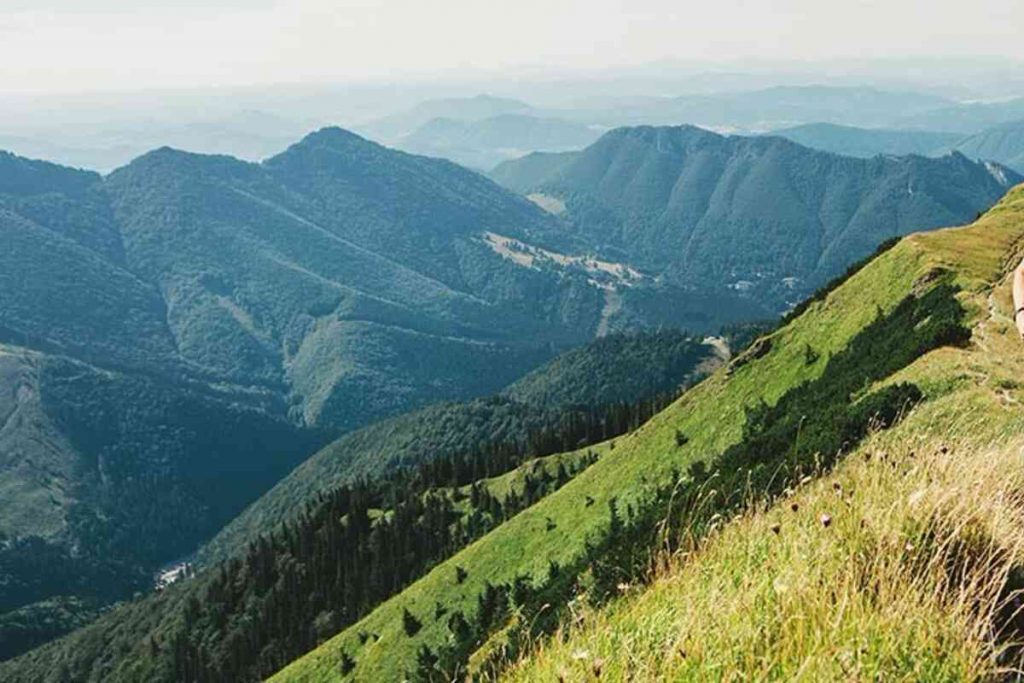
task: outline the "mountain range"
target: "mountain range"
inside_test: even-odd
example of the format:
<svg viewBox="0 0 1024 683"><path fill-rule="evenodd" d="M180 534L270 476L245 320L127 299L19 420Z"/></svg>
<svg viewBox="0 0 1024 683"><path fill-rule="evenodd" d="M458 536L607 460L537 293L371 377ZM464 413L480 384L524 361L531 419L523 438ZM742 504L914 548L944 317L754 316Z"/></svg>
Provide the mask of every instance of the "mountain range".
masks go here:
<svg viewBox="0 0 1024 683"><path fill-rule="evenodd" d="M998 164L974 162L957 152L935 160L917 156L856 159L809 149L778 137L722 136L693 126L618 128L580 152L555 155L536 154L498 166L492 178L553 208L599 256L625 262L665 284L680 287L715 287L747 293L762 305L781 311L808 295L852 261L870 254L880 242L912 231L966 222L995 201L1022 177Z"/></svg>
<svg viewBox="0 0 1024 683"><path fill-rule="evenodd" d="M453 163L395 152L338 129L324 129L262 164L160 148L107 176L0 154L0 396L0 486L6 502L0 512L0 608L8 615L34 610L64 624L151 584L151 571L186 555L321 446L344 432L425 405L492 394L558 352L616 329L671 323L704 332L760 314L754 305L717 310L711 300L676 307L621 304L616 277L573 259L523 266L486 236L565 249L562 223L536 205Z"/></svg>
<svg viewBox="0 0 1024 683"><path fill-rule="evenodd" d="M813 151L781 139L724 137L697 128L638 128L612 130L580 153L533 157L501 166L496 176L531 196L526 198L454 163L394 151L338 128L322 129L260 164L160 148L105 176L0 154L0 471L0 608L8 625L54 623L46 638L149 585L158 566L179 562L280 481L278 492L254 506L234 551L268 529L266 519L279 519L280 502L303 507L328 487L405 464L425 465L453 443L382 454L371 445L390 429L428 441L432 421L450 418L486 434L529 402L553 403L577 393L535 376L495 400L506 408L426 406L494 394L564 350L622 330L662 326L687 329L698 338L732 324L773 317L894 235L968 221L995 202L1019 175L962 157L859 160ZM396 418L356 437L358 428L421 408L431 412ZM550 418L530 418L511 423L520 434ZM569 431L611 417L586 412ZM709 352L685 354L688 365L699 365ZM339 467L340 453L350 453L352 469ZM627 382L606 367L594 373Z"/></svg>
<svg viewBox="0 0 1024 683"><path fill-rule="evenodd" d="M0 156L0 338L4 402L0 416L0 485L5 503L0 513L2 584L0 603L5 613L70 593L95 607L149 585L152 568L186 554L331 437L374 420L434 402L492 393L564 347L593 338L606 296L579 274L523 269L494 253L478 236L487 228L522 237L556 229L545 212L452 163L393 153L340 130L325 130L261 165L161 148L106 177L6 155Z"/></svg>

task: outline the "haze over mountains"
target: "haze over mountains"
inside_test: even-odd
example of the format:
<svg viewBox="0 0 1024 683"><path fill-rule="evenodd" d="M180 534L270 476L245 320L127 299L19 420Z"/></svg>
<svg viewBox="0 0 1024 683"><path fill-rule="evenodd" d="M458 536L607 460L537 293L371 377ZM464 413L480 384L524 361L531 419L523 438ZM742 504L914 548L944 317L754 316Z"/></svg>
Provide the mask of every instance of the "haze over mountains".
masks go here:
<svg viewBox="0 0 1024 683"><path fill-rule="evenodd" d="M987 86L976 92L931 84L928 69L920 68L907 81L843 78L828 74L773 74L714 73L673 77L671 71L644 78L640 73L554 80L437 85L411 83L404 86L268 87L209 93L180 92L114 96L30 98L4 97L0 120L0 148L25 156L108 173L148 150L167 145L200 153L222 153L257 162L273 154L308 130L337 124L390 146L442 156L485 170L516 152L557 150L583 146L592 140L579 140L583 130L603 131L625 125L676 125L686 123L726 132L757 133L813 123L971 135L997 125L1024 118L1021 100L1008 98L1012 82L1003 72L1000 91ZM503 122L488 119L511 116ZM492 93L465 96L465 92Z"/></svg>

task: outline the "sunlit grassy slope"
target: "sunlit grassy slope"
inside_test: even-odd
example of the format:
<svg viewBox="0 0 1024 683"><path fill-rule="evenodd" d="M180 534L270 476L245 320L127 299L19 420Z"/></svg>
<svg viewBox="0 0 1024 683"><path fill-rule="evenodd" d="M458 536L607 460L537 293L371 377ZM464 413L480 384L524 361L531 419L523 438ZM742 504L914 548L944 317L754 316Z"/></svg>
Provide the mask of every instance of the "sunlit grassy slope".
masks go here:
<svg viewBox="0 0 1024 683"><path fill-rule="evenodd" d="M742 361L706 380L636 432L606 446L602 458L566 486L457 554L358 623L277 674L275 681L317 681L342 679L339 663L345 651L357 664L347 675L361 681L400 680L416 667L417 648L441 646L450 637L443 619L432 619L435 602L471 615L486 581L504 584L525 573L542 583L552 560L566 567L580 562L587 541L606 533L609 500L616 496L621 507L644 502L654 487L669 482L698 459L713 468L728 448L749 437L748 410L786 400L805 386L851 379L834 373L860 373L850 385L860 388L837 403L855 405L888 386L910 381L926 399L897 429L871 437L858 453L888 447L899 466L921 481L907 484L867 465L842 465L837 474L854 492L851 499L830 498L827 483L800 491L807 513L786 520L784 536L759 531L784 518L785 507L733 523L641 597L625 598L605 614L593 615L605 627L574 633L568 644L549 645L511 672L522 680L556 680L563 667L581 672L597 663L621 677L693 674L690 655L668 663L663 646L681 639L696 615L718 624L712 653L694 661L752 675L827 675L825 659L851 648L853 660L874 634L892 633L864 663L863 675L912 666L919 647L957 653L933 673L944 680L975 669L979 651L955 601L945 606L923 579L918 593L900 597L922 608L916 616L894 608L890 600L853 599L854 590L837 585L835 595L850 603L800 600L802 592L831 577L828 567L874 576L841 553L862 552L865 567L894 572L913 558L872 559L872 549L885 548L913 518L900 512L901 485L934 486L933 497L966 500L998 482L1007 492L1015 486L1014 453L1006 440L1023 431L1024 354L1010 324L1005 275L1024 238L1024 188L1017 188L972 227L912 236L878 258L758 346ZM935 343L915 349L931 321L927 305L946 312L954 296L959 326L973 330L971 342L954 347ZM915 469L909 451L934 449L930 438L959 442L948 457L965 456L961 471L949 470L940 458ZM994 503L978 514L996 541L1009 547L1001 562L1016 552L1014 537L1001 538L1004 516L1018 514L1010 493L1004 510ZM779 624L772 607L782 594L802 625ZM894 522L875 532L851 519L852 509ZM421 615L424 627L411 638L402 631L402 609ZM814 574L785 574L813 564L818 554L832 558ZM836 520L827 538L816 534L825 509ZM983 478L986 453L993 467L1006 468L1005 477ZM716 623L708 613L720 599L725 610ZM456 565L468 571L464 583L454 581ZM915 618L932 624L919 638L910 636L922 626ZM864 620L844 632L842 618ZM776 660L763 654L776 645L782 649ZM775 562L761 573L759 557ZM689 439L678 447L677 431ZM903 315L917 302L914 316Z"/></svg>

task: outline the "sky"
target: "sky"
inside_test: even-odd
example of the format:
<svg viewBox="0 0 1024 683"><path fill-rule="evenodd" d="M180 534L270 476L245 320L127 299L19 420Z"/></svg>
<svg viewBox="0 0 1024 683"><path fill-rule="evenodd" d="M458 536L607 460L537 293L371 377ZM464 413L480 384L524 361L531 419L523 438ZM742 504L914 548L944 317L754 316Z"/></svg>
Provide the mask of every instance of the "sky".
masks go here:
<svg viewBox="0 0 1024 683"><path fill-rule="evenodd" d="M285 83L320 83L412 79L464 73L586 71L668 60L715 62L958 56L1024 58L1024 0L1009 0L641 0L175 0L0 0L0 93L49 93Z"/></svg>

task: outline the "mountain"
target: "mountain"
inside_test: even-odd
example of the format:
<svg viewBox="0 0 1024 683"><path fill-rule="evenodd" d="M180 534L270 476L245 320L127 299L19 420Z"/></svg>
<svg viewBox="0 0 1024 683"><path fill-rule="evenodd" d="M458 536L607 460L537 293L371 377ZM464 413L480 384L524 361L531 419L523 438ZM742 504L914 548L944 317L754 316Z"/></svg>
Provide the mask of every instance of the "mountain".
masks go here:
<svg viewBox="0 0 1024 683"><path fill-rule="evenodd" d="M909 112L890 124L902 128L912 128L958 132L964 134L978 133L988 128L1024 119L1024 96L1011 99L993 102L976 102L960 103L927 111Z"/></svg>
<svg viewBox="0 0 1024 683"><path fill-rule="evenodd" d="M524 194L553 180L558 173L578 156L574 150L565 152L533 152L518 158L502 162L494 167L488 174L496 182L509 189Z"/></svg>
<svg viewBox="0 0 1024 683"><path fill-rule="evenodd" d="M445 119L468 122L479 121L504 115L529 115L535 110L528 104L520 100L481 94L471 97L457 97L426 100L409 109L385 116L356 126L354 130L375 140L387 143L393 143L410 134L434 119Z"/></svg>
<svg viewBox="0 0 1024 683"><path fill-rule="evenodd" d="M847 156L870 158L880 154L899 156L912 154L926 155L951 149L962 138L961 134L912 130L859 128L823 123L814 123L788 128L774 130L769 134L783 137L804 146ZM986 159L1002 161L993 157L982 157Z"/></svg>
<svg viewBox="0 0 1024 683"><path fill-rule="evenodd" d="M582 148L596 140L600 132L588 126L555 118L547 118L518 114L507 114L486 119L470 121L442 118L432 119L395 143L399 148L414 153L446 158L471 168L490 169L500 162L534 151L562 151Z"/></svg>
<svg viewBox="0 0 1024 683"><path fill-rule="evenodd" d="M1015 170L1019 173L1024 173L1024 120L1019 120L990 128L956 142L956 149L971 158L995 161Z"/></svg>
<svg viewBox="0 0 1024 683"><path fill-rule="evenodd" d="M100 606L149 586L154 569L187 554L309 455L342 432L436 401L466 399L495 392L561 349L592 339L601 322L608 292L568 269L524 269L496 253L480 236L489 229L533 242L560 231L556 220L527 201L452 163L396 153L334 128L312 135L261 165L161 148L106 176L0 154L0 397L0 486L6 503L0 511L0 613L18 622L29 609L36 624L52 617L48 637Z"/></svg>
<svg viewBox="0 0 1024 683"><path fill-rule="evenodd" d="M1012 608L999 612L1000 596L1012 596L1021 560L1017 525L1000 523L1021 513L1017 489L1022 475L1017 448L1024 437L1019 377L1024 356L1010 318L1008 264L1017 253L1024 230L1024 188L1019 188L971 227L909 237L865 266L632 434L606 445L599 459L562 486L434 568L427 575L271 679L275 681L311 681L340 676L366 681L459 674L486 677L503 672L519 680L606 674L609 679L644 677L646 671L697 671L714 664L757 678L766 659L775 670L835 678L844 666L886 680L919 678L934 670L959 681L958 666L999 668L997 633L1016 640ZM644 591L652 567L667 565L676 575ZM1003 455L988 458L988 444L1001 445ZM775 499L780 503L762 520L758 513ZM606 613L593 611L623 593ZM846 663L833 657L839 650L853 653ZM545 637L563 623L558 638Z"/></svg>
<svg viewBox="0 0 1024 683"><path fill-rule="evenodd" d="M572 158L559 182L573 182L572 195L545 185L530 202L451 162L395 152L340 129L322 129L261 164L159 148L106 177L7 155L0 156L0 338L1 353L0 487L8 504L0 513L0 626L25 648L80 623L113 601L145 589L160 566L177 563L311 454L347 431L441 401L466 401L498 391L560 351L620 330L667 325L706 335L728 324L772 317L816 281L837 274L893 234L967 219L993 202L1013 173L955 156L940 160L854 160L818 153L775 138L737 139L687 128L614 131ZM352 471L367 475L403 461L402 441L391 454L351 443ZM602 423L627 424L652 406L580 412L568 433ZM317 474L278 501L295 502L342 470L314 465L296 471ZM820 254L803 283L785 279L799 248ZM537 376L516 391L565 401L569 395ZM753 290L738 276L716 271L733 256L742 243ZM712 214L693 231L690 212L710 186ZM487 407L453 411L455 417L488 430ZM568 362L559 372L609 371L585 360ZM447 416L443 407L404 432L430 435L428 420ZM818 225L807 208L843 219ZM409 461L430 460L413 446ZM513 392L497 401L518 404Z"/></svg>
<svg viewBox="0 0 1024 683"><path fill-rule="evenodd" d="M188 554L306 458L345 432L431 404L491 395L560 351L619 330L671 324L705 335L726 324L764 318L768 313L728 292L714 296L653 289L623 264L590 261L555 216L454 163L392 151L340 129L323 129L261 164L159 148L106 177L4 154L0 158L0 396L0 486L8 502L0 514L0 621L50 625L18 642L31 645L83 620L106 604L150 586L155 570ZM368 474L394 462L372 450L359 473Z"/></svg>
<svg viewBox="0 0 1024 683"><path fill-rule="evenodd" d="M695 127L646 127L615 129L581 152L556 159L529 157L521 163L509 162L495 171L496 178L515 178L517 190L561 207L560 215L574 226L574 233L602 258L623 262L669 285L742 292L762 306L781 311L804 297L855 260L870 254L883 240L913 231L966 222L991 205L1020 177L1009 169L970 161L959 153L936 159L916 157L857 159L811 150L779 137L726 137ZM541 172L533 183L527 182L529 169Z"/></svg>

